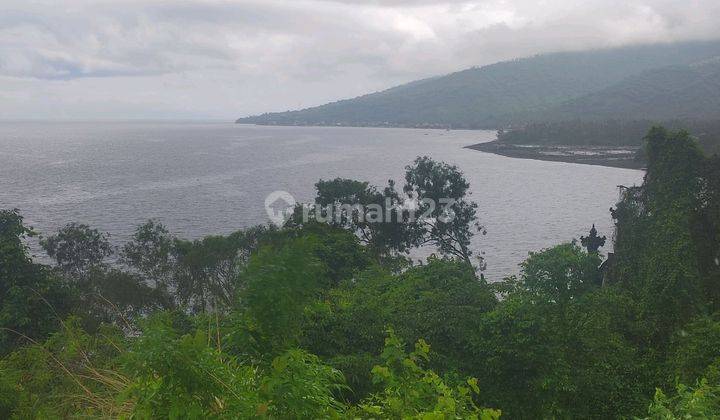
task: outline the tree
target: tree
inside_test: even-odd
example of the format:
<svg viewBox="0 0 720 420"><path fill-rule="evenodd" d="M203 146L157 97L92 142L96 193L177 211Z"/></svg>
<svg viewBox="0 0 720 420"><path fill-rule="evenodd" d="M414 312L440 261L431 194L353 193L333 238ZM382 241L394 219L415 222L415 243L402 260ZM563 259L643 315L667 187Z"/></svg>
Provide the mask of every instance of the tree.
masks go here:
<svg viewBox="0 0 720 420"><path fill-rule="evenodd" d="M694 241L695 224L697 209L702 208L700 196L702 184L703 156L694 140L685 131L671 132L659 127L653 127L646 136L647 170L642 186L623 190L621 199L612 213L616 222L615 247L615 260L610 277L632 293L646 307L648 318L654 320L655 326L650 334L656 334L653 340L667 341L673 329L692 318L706 301L698 256L705 245Z"/></svg>
<svg viewBox="0 0 720 420"><path fill-rule="evenodd" d="M720 259L720 156L716 155L707 159L702 169L701 180L701 190L699 200L700 205L696 214L693 232L693 238L698 256L699 269L703 280L703 294L714 312L720 310Z"/></svg>
<svg viewBox="0 0 720 420"><path fill-rule="evenodd" d="M694 387L690 387L683 384L677 385L675 395L671 396L667 396L662 390L658 389L655 394L653 402L649 405L647 420L684 419L709 419L716 418L720 410L720 386L708 383L706 380L702 380Z"/></svg>
<svg viewBox="0 0 720 420"><path fill-rule="evenodd" d="M92 268L101 265L106 257L112 255L113 251L109 241L109 234L100 232L83 224L70 223L59 230L57 234L40 241L41 245L48 255L55 260L59 268L64 272L73 276L81 276L85 274Z"/></svg>
<svg viewBox="0 0 720 420"><path fill-rule="evenodd" d="M336 395L342 390L346 389L342 372L321 362L318 357L299 349L290 349L274 359L271 364L271 369L263 379L260 387L262 396L267 403L260 406L258 411L265 411L271 418L299 419L322 418L340 418L346 409L345 405L336 399Z"/></svg>
<svg viewBox="0 0 720 420"><path fill-rule="evenodd" d="M153 284L158 288L167 289L171 282L176 262L173 254L175 237L171 235L165 226L153 220L150 220L144 224L137 227L130 242L126 243L121 250L121 258L124 263L144 276L147 282Z"/></svg>
<svg viewBox="0 0 720 420"><path fill-rule="evenodd" d="M27 343L27 339L42 339L58 328L58 318L68 313L72 304L68 289L43 266L32 262L24 241L35 234L31 229L24 226L22 217L17 210L0 210L0 355L5 354L20 344Z"/></svg>
<svg viewBox="0 0 720 420"><path fill-rule="evenodd" d="M481 408L476 405L472 397L479 392L477 378L467 378L464 382L454 387L449 385L435 372L423 368L422 364L429 361L430 346L422 339L415 344L415 350L409 354L405 352L403 342L389 329L382 355L383 363L372 368L373 381L383 386L383 391L373 395L359 405L359 415L375 418L392 418L415 419L438 418L472 418L486 420L496 420L500 418L500 410Z"/></svg>
<svg viewBox="0 0 720 420"><path fill-rule="evenodd" d="M366 373L368 366L377 362L374 355L381 351L383 343L382 330L388 325L393 325L397 335L409 343L422 338L441 352L433 357L432 367L440 371L462 372L475 365L472 339L483 314L494 309L497 301L489 286L477 277L473 269L462 261L450 259L431 258L427 264L410 268L400 274L393 274L380 267L372 267L325 294L322 300L306 307L300 346L316 354L345 373L348 382L355 392L349 398L362 397L373 388Z"/></svg>
<svg viewBox="0 0 720 420"><path fill-rule="evenodd" d="M230 308L234 301L243 261L239 257L239 247L234 237L214 236L208 236L200 240L195 241L175 240L173 250L176 261L174 284L177 296L182 305L199 312L209 310L224 310Z"/></svg>
<svg viewBox="0 0 720 420"><path fill-rule="evenodd" d="M426 156L417 158L412 165L406 167L404 191L414 200L417 206L417 214L421 215L416 222L421 233L417 241L418 245L431 244L435 245L443 255L448 255L460 258L466 262L471 263L472 252L469 247L474 234L472 229L473 225L478 231L485 232L477 223L477 204L467 200L469 194L469 184L457 167L441 162L437 162Z"/></svg>
<svg viewBox="0 0 720 420"><path fill-rule="evenodd" d="M666 379L668 384L673 384L677 382L688 384L694 383L698 378L706 378L716 381L720 381L720 354L718 350L720 346L720 313L712 316L701 315L690 322L674 333L671 340L668 361L670 370Z"/></svg>
<svg viewBox="0 0 720 420"><path fill-rule="evenodd" d="M484 234L484 230L476 221L477 204L468 200L469 185L457 167L441 162L437 162L428 157L418 157L413 164L406 167L404 195L396 191L394 182L390 180L385 188L381 190L364 182L339 178L328 181L321 180L316 184L317 194L314 208L299 206L294 213L289 225L301 225L303 214L316 221L322 221L348 230L358 235L376 254L403 253L414 247L433 245L444 255L455 257L471 263L472 252L469 247L474 234L473 227ZM484 268L481 260L480 268Z"/></svg>
<svg viewBox="0 0 720 420"><path fill-rule="evenodd" d="M394 182L390 180L385 188L381 190L364 182L347 179L337 178L329 181L320 180L316 185L317 194L314 206L310 209L298 208L293 217L294 224L298 225L303 211L313 220L327 223L333 226L342 228L354 233L369 247L370 251L379 256L386 256L392 253L404 253L415 244L414 232L408 222L408 211L404 206L404 198L396 191Z"/></svg>
<svg viewBox="0 0 720 420"><path fill-rule="evenodd" d="M328 283L322 286L326 290L336 287L341 283L352 279L359 273L375 263L373 251L369 250L367 246L363 246L358 236L347 230L317 222L310 222L305 224L299 229L285 232L285 238L280 233L275 236L273 244L279 245L281 241L299 237L314 237L317 241L315 255L326 268ZM387 258L382 262L388 262Z"/></svg>
<svg viewBox="0 0 720 420"><path fill-rule="evenodd" d="M574 243L567 243L536 253L531 253L528 259L521 264L522 271L521 280L524 288L532 294L551 302L565 303L580 296L588 291L598 287L601 282L601 274L598 268L601 262L596 253L586 253Z"/></svg>
<svg viewBox="0 0 720 420"><path fill-rule="evenodd" d="M315 255L318 240L313 237L301 237L287 242L279 247L264 246L257 254L252 256L242 275L246 281L247 286L238 296L239 300L236 306L243 318L239 321L240 347L245 347L242 351L255 351L259 353L276 354L297 344L301 332L300 327L304 309L320 295L323 284L327 284L327 273L326 268Z"/></svg>
<svg viewBox="0 0 720 420"><path fill-rule="evenodd" d="M158 284L151 285L137 274L124 272L105 263L105 259L114 253L109 240L109 234L103 233L86 225L71 223L61 229L54 235L41 241L41 245L56 262L59 274L73 290L76 299L75 314L81 316L86 329L93 331L102 323L118 323L126 327L127 320L150 313L154 310L171 307L172 303L166 288L158 288Z"/></svg>
<svg viewBox="0 0 720 420"><path fill-rule="evenodd" d="M208 331L196 330L189 334L180 334L172 325L170 314L161 313L145 322L142 335L124 356L123 370L129 375L128 384L117 397L122 401L132 401L132 413L127 417L150 418L248 418L255 416L261 402L258 391L256 370L252 366L240 364L236 359L222 354L208 339Z"/></svg>
<svg viewBox="0 0 720 420"><path fill-rule="evenodd" d="M209 310L227 311L234 303L237 294L244 284L240 273L251 255L256 252L263 241L270 241L276 234L275 229L267 226L258 226L234 232L228 236L215 235L192 241L180 239L174 236L161 224L151 220L136 229L131 241L124 245L121 252L121 259L134 273L142 276L145 283L173 297L174 304L194 312Z"/></svg>

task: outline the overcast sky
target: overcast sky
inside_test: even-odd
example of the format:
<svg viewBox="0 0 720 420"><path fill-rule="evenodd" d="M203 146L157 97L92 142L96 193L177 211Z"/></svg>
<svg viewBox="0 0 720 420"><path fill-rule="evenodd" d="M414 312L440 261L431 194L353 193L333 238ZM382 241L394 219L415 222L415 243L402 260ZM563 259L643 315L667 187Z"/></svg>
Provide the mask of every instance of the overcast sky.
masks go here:
<svg viewBox="0 0 720 420"><path fill-rule="evenodd" d="M720 0L476 0L247 0L225 1L199 0L177 1L128 0L0 0L0 119L33 118L93 119L98 118L234 118L250 114L306 107L379 90L412 80L536 53L663 41L720 38Z"/></svg>

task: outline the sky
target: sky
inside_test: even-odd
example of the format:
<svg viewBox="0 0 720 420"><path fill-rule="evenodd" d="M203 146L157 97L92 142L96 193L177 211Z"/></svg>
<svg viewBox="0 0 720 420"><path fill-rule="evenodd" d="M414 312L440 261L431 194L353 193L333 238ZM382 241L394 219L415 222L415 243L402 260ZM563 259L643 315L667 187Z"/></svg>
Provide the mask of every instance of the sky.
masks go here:
<svg viewBox="0 0 720 420"><path fill-rule="evenodd" d="M232 119L258 113L302 108L382 90L402 83L504 60L547 52L611 47L632 44L720 38L720 0L244 0L228 1L198 0L172 1L134 0L0 0L0 119Z"/></svg>

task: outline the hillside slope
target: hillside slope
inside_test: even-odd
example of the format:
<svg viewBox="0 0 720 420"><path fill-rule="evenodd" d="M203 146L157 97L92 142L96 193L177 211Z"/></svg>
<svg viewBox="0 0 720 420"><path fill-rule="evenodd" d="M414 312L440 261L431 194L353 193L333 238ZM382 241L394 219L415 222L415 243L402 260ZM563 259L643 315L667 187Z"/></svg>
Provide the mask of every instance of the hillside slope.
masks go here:
<svg viewBox="0 0 720 420"><path fill-rule="evenodd" d="M278 125L428 126L450 126L454 128L492 128L529 120L546 110L605 89L648 71L669 66L684 66L720 55L720 41L639 46L579 52L554 53L499 63L411 83L360 97L302 110L266 114L238 119L238 123Z"/></svg>
<svg viewBox="0 0 720 420"><path fill-rule="evenodd" d="M654 120L675 119L720 119L720 61L714 60L697 64L682 66L673 66L647 71L600 90L566 102L540 114L536 119L544 121L578 119L586 120L625 119L629 118Z"/></svg>

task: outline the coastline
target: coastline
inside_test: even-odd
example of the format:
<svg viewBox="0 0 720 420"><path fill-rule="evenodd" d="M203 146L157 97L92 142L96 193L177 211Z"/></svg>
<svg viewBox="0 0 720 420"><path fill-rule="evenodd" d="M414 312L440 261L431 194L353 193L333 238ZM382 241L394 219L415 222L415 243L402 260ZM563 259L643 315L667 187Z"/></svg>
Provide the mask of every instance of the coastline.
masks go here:
<svg viewBox="0 0 720 420"><path fill-rule="evenodd" d="M465 148L513 158L582 164L640 170L644 168L644 163L635 159L635 154L639 148L635 147L585 146L553 145L515 145L494 140L494 141L475 144L467 146Z"/></svg>

